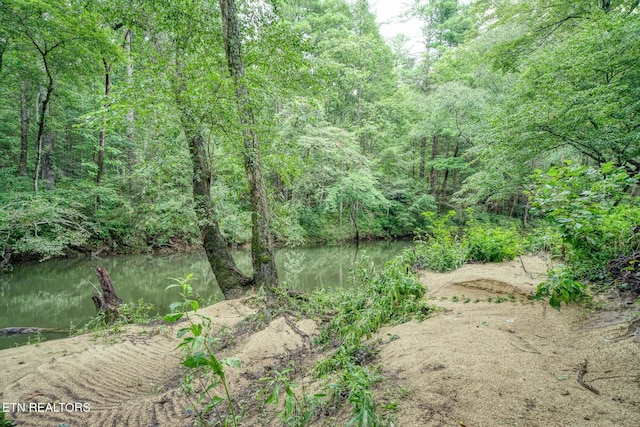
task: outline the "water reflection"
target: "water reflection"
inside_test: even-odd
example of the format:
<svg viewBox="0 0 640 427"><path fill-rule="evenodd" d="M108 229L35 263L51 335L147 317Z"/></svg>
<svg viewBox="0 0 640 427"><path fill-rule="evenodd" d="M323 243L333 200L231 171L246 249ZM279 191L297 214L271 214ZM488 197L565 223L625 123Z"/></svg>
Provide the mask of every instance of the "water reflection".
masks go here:
<svg viewBox="0 0 640 427"><path fill-rule="evenodd" d="M192 272L194 291L204 296L212 295L219 299L223 298L204 253L162 255L127 255L97 259L84 258L28 263L17 266L10 272L0 275L0 328L12 326L31 326L61 328L69 328L71 321L78 326L96 313L90 296L99 286L94 270L98 266L104 267L109 274L119 294L124 301L134 301L141 298L156 305L161 314L167 312L170 304L178 298L176 289L165 292L166 287L173 283L172 278L181 278ZM302 291L349 286L354 263L363 261L379 267L411 243L404 241L362 243L357 251L354 245L301 248L282 248L275 253L281 281L291 288ZM250 252L238 250L232 253L240 269L247 274L251 273ZM16 340L0 336L0 348L6 348Z"/></svg>

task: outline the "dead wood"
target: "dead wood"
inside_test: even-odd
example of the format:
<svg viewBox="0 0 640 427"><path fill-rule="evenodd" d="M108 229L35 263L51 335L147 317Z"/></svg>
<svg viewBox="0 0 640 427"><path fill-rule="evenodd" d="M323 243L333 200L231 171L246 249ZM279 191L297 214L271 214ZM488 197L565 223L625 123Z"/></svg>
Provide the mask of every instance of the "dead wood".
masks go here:
<svg viewBox="0 0 640 427"><path fill-rule="evenodd" d="M100 267L96 267L96 274L100 283L102 291L102 295L96 291L92 295L92 299L95 305L96 309L99 313L104 313L106 323L109 324L114 322L121 317L121 313L119 307L123 303L122 299L118 296L106 270Z"/></svg>
<svg viewBox="0 0 640 427"><path fill-rule="evenodd" d="M585 388L590 391L594 393L599 395L600 394L599 390L598 390L589 384L584 381L583 376L586 374L587 370L587 361L585 360L581 363L577 377L577 382Z"/></svg>
<svg viewBox="0 0 640 427"><path fill-rule="evenodd" d="M22 334L41 333L55 333L68 332L68 329L50 328L28 327L8 327L6 328L0 328L0 336L5 336Z"/></svg>

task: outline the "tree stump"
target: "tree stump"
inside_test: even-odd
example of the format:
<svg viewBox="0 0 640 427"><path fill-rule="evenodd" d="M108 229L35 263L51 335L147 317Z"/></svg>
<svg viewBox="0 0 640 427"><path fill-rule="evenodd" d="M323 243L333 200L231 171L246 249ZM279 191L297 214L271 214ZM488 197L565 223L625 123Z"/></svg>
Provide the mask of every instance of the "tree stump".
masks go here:
<svg viewBox="0 0 640 427"><path fill-rule="evenodd" d="M97 313L104 313L105 317L105 322L109 324L113 323L121 317L121 313L119 308L123 301L117 294L107 272L101 267L96 267L96 273L102 289L102 295L96 291L92 295L92 299L96 307Z"/></svg>

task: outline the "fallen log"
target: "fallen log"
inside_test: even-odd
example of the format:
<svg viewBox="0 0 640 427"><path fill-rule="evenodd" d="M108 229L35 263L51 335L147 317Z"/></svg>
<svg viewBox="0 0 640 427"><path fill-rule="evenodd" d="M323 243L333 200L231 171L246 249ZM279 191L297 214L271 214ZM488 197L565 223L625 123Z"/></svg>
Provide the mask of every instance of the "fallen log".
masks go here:
<svg viewBox="0 0 640 427"><path fill-rule="evenodd" d="M6 336L22 334L41 333L69 333L68 329L52 328L28 327L9 327L5 328L0 328L0 336Z"/></svg>
<svg viewBox="0 0 640 427"><path fill-rule="evenodd" d="M96 267L96 274L100 283L102 291L102 295L96 291L92 295L92 299L99 314L100 313L104 313L105 317L105 322L110 325L123 316L119 308L123 301L117 294L107 272L102 267Z"/></svg>

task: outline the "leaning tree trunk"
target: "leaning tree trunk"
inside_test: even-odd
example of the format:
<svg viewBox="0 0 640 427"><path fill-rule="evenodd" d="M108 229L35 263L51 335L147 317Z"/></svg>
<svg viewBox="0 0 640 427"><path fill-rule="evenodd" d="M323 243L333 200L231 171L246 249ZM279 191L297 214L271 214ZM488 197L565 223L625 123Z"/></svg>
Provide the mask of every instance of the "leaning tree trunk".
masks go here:
<svg viewBox="0 0 640 427"><path fill-rule="evenodd" d="M49 82L47 88L41 87L40 94L42 97L39 110L38 121L38 128L36 140L37 141L36 154L36 163L34 177L34 191L37 193L39 189L39 180L42 167L43 149L45 145L45 125L46 115L48 111L48 106L53 90L53 82L52 78L49 78Z"/></svg>
<svg viewBox="0 0 640 427"><path fill-rule="evenodd" d="M183 64L177 58L176 63L176 85L175 90L176 102L178 106L182 128L188 143L193 169L193 194L195 211L201 233L202 242L210 265L220 288L226 299L232 299L242 296L248 287L253 284L253 280L242 273L237 267L228 249L227 244L220 230L216 216L214 203L211 199L211 190L212 174L210 163L201 129L184 96L187 82L182 73Z"/></svg>
<svg viewBox="0 0 640 427"><path fill-rule="evenodd" d="M224 42L229 71L234 80L236 92L236 98L243 134L244 145L243 156L249 186L252 215L252 256L255 284L269 290L279 284L269 225L269 215L260 156L259 143L255 127L255 120L253 110L251 106L248 90L243 80L244 76L244 71L239 30L235 0L219 0L222 16Z"/></svg>
<svg viewBox="0 0 640 427"><path fill-rule="evenodd" d="M193 167L193 187L194 207L200 228L202 241L208 260L220 288L226 299L231 299L242 295L244 290L253 283L252 279L244 275L237 267L228 249L226 242L221 234L214 210L214 206L210 196L211 171L201 131L197 130L190 132L183 113L183 127L187 136Z"/></svg>

